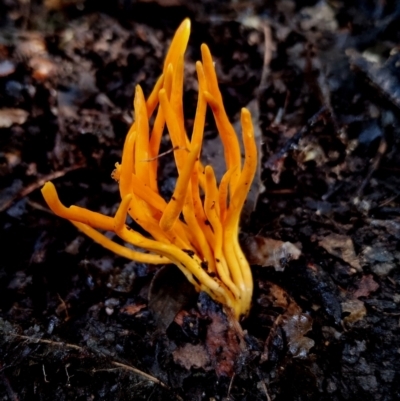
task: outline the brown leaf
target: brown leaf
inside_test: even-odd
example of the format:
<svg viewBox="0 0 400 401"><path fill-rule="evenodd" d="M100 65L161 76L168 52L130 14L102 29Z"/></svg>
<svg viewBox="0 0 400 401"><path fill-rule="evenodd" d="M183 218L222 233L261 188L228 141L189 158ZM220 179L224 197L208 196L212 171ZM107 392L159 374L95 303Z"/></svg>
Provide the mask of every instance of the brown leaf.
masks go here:
<svg viewBox="0 0 400 401"><path fill-rule="evenodd" d="M44 0L44 6L49 10L60 10L74 5L78 5L79 3L83 3L83 0Z"/></svg>
<svg viewBox="0 0 400 401"><path fill-rule="evenodd" d="M245 241L243 245L249 263L259 265L264 267L269 266L273 266L276 271L283 271L285 266L284 265L291 260L297 260L301 254L300 249L294 244L260 236L256 236L254 237L248 237Z"/></svg>
<svg viewBox="0 0 400 401"><path fill-rule="evenodd" d="M357 288L352 295L353 295L354 298L367 297L368 297L371 292L375 292L379 287L379 284L374 280L372 275L364 275L356 284Z"/></svg>
<svg viewBox="0 0 400 401"><path fill-rule="evenodd" d="M181 6L182 4L182 0L139 0L139 2L145 3L154 2L158 4L163 7L172 7Z"/></svg>
<svg viewBox="0 0 400 401"><path fill-rule="evenodd" d="M361 265L355 252L353 242L351 238L347 236L333 233L319 240L319 245L323 248L329 253L334 256L341 259L350 265L358 271L362 271Z"/></svg>
<svg viewBox="0 0 400 401"><path fill-rule="evenodd" d="M264 350L261 357L262 362L269 360L271 348L277 343L282 343L282 338L277 341L277 337L282 337L282 330L285 334L287 349L293 357L302 358L307 357L309 351L314 345L314 341L304 335L312 329L312 320L310 316L303 313L300 307L290 295L281 287L272 283L268 282L263 285L263 290L268 292L264 295L269 301L271 307L282 309L285 311L282 314L278 315L268 336L265 343Z"/></svg>
<svg viewBox="0 0 400 401"><path fill-rule="evenodd" d="M179 347L173 351L173 355L174 361L189 370L192 368L200 369L199 368L205 369L210 365L210 360L204 345L200 344L195 345L188 343L181 347Z"/></svg>
<svg viewBox="0 0 400 401"><path fill-rule="evenodd" d="M206 346L215 369L218 376L226 376L230 377L234 374L237 363L245 349L245 343L242 334L237 331L237 326L233 320L227 318L226 314L212 314L212 322L208 328L206 340Z"/></svg>
<svg viewBox="0 0 400 401"><path fill-rule="evenodd" d="M244 334L238 321L227 311L224 312L220 307L205 294L201 292L199 306L200 312L211 321L207 329L205 345L210 359L211 366L214 368L217 375L231 377L235 374L245 356L247 348L244 338Z"/></svg>
<svg viewBox="0 0 400 401"><path fill-rule="evenodd" d="M28 64L32 70L32 77L39 81L43 81L53 76L57 73L58 66L53 61L46 57L40 56L35 56L30 59Z"/></svg>
<svg viewBox="0 0 400 401"><path fill-rule="evenodd" d="M0 109L0 128L7 128L13 125L13 124L17 124L19 125L24 124L29 114L28 112L22 109L10 108L2 108L4 109Z"/></svg>
<svg viewBox="0 0 400 401"><path fill-rule="evenodd" d="M146 307L146 305L142 303L138 303L140 304L133 304L127 305L121 308L119 312L124 313L131 316L136 314Z"/></svg>
<svg viewBox="0 0 400 401"><path fill-rule="evenodd" d="M149 308L154 314L156 323L159 329L164 331L172 322L177 314L189 301L195 293L193 286L189 283L185 277L175 265L168 265L161 268L154 277L151 283L149 291Z"/></svg>
<svg viewBox="0 0 400 401"><path fill-rule="evenodd" d="M26 60L34 56L42 55L46 55L47 51L46 44L43 33L36 31L26 31L19 35L15 50L15 55L22 60Z"/></svg>
<svg viewBox="0 0 400 401"><path fill-rule="evenodd" d="M352 324L360 320L362 320L367 313L367 311L363 302L359 300L349 300L341 303L343 312L346 312L350 314L343 319L344 323Z"/></svg>
<svg viewBox="0 0 400 401"><path fill-rule="evenodd" d="M298 314L291 314L288 312L282 316L282 326L287 338L289 352L291 353L293 357L301 358L305 358L308 354L310 349L314 346L315 342L310 338L309 338L304 335L312 329L312 320L310 316L302 313Z"/></svg>
<svg viewBox="0 0 400 401"><path fill-rule="evenodd" d="M301 309L298 305L288 293L281 287L273 283L267 282L267 286L269 287L269 296L272 306L276 308L280 308L291 314L296 314L301 313Z"/></svg>

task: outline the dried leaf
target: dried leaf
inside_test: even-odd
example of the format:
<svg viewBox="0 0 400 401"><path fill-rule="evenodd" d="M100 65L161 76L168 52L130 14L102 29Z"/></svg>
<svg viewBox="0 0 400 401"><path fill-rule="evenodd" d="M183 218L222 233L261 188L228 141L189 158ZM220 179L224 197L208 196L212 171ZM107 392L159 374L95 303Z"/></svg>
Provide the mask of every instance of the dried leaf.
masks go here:
<svg viewBox="0 0 400 401"><path fill-rule="evenodd" d="M136 314L146 307L148 305L141 303L137 303L139 304L133 304L127 305L121 308L120 311L122 313L132 316Z"/></svg>
<svg viewBox="0 0 400 401"><path fill-rule="evenodd" d="M195 345L188 343L181 347L179 347L173 351L173 355L174 361L189 370L192 368L201 369L199 368L206 369L210 365L210 360L204 345L199 344Z"/></svg>
<svg viewBox="0 0 400 401"><path fill-rule="evenodd" d="M15 56L19 59L25 62L32 57L37 56L45 56L47 53L47 48L44 36L42 32L36 31L24 31L18 35L18 37L15 48Z"/></svg>
<svg viewBox="0 0 400 401"><path fill-rule="evenodd" d="M333 233L319 240L319 245L323 248L329 253L334 256L341 259L350 265L358 271L362 271L361 265L355 252L353 242L351 238L347 236Z"/></svg>
<svg viewBox="0 0 400 401"><path fill-rule="evenodd" d="M28 64L32 71L32 76L39 81L43 81L53 76L57 73L58 66L53 61L46 57L40 56L35 56L30 59Z"/></svg>
<svg viewBox="0 0 400 401"><path fill-rule="evenodd" d="M294 300L288 293L288 292L281 287L277 285L270 282L266 282L265 288L268 288L268 297L270 301L271 306L275 308L280 308L287 312L291 314L297 314L301 313L301 309L297 303Z"/></svg>
<svg viewBox="0 0 400 401"><path fill-rule="evenodd" d="M0 77L4 77L14 73L16 68L15 64L12 61L8 60L3 60L1 61L0 62Z"/></svg>
<svg viewBox="0 0 400 401"><path fill-rule="evenodd" d="M358 300L349 300L341 303L343 312L349 313L349 315L343 318L344 323L352 324L358 321L363 319L367 312L366 308L363 301Z"/></svg>
<svg viewBox="0 0 400 401"><path fill-rule="evenodd" d="M357 284L356 283L357 288L352 295L353 295L354 298L367 297L371 292L375 292L379 287L379 284L374 280L372 275L365 275L359 280Z"/></svg>
<svg viewBox="0 0 400 401"><path fill-rule="evenodd" d="M287 338L288 345L288 349L292 356L296 358L306 358L310 350L315 344L314 340L305 336L305 334L312 329L312 320L310 316L302 313L298 314L293 314L287 313L282 316L283 321L282 326Z"/></svg>
<svg viewBox="0 0 400 401"><path fill-rule="evenodd" d="M176 315L189 301L195 293L193 286L187 281L185 277L175 265L167 265L159 270L154 277L151 283L149 291L149 307L154 314L158 328L165 331L169 325L173 322Z"/></svg>
<svg viewBox="0 0 400 401"><path fill-rule="evenodd" d="M268 293L263 295L269 300L271 307L282 309L284 312L277 317L267 339L266 340L263 353L261 357L262 362L270 360L271 352L275 352L274 348L278 344L283 349L284 339L285 337L288 350L293 357L302 358L306 358L310 350L314 345L314 341L304 335L312 329L312 320L310 316L303 313L300 307L290 295L281 287L273 283L267 282L261 287Z"/></svg>
<svg viewBox="0 0 400 401"><path fill-rule="evenodd" d="M206 340L206 347L210 359L211 365L215 370L218 376L223 376L232 377L240 366L241 362L244 357L246 349L246 345L243 332L240 325L233 316L223 312L220 306L213 301L204 293L200 293L200 303L199 308L202 314L208 317L211 321L207 329Z"/></svg>
<svg viewBox="0 0 400 401"><path fill-rule="evenodd" d="M362 250L360 254L361 261L364 266L368 266L372 272L379 276L384 277L388 275L391 271L397 267L396 256L392 249L386 244L382 242L376 242L370 246L365 246Z"/></svg>
<svg viewBox="0 0 400 401"><path fill-rule="evenodd" d="M283 271L287 263L291 260L296 260L300 257L301 253L300 249L294 244L260 236L247 237L243 245L249 263L259 265L264 267L269 266L273 266L276 271Z"/></svg>
<svg viewBox="0 0 400 401"><path fill-rule="evenodd" d="M14 124L20 125L25 123L29 114L28 112L22 109L10 108L2 108L4 109L0 109L0 128L7 128L13 125Z"/></svg>
<svg viewBox="0 0 400 401"><path fill-rule="evenodd" d="M77 4L82 3L84 2L81 0L44 0L44 6L49 10L61 10L68 7L75 5L79 5Z"/></svg>

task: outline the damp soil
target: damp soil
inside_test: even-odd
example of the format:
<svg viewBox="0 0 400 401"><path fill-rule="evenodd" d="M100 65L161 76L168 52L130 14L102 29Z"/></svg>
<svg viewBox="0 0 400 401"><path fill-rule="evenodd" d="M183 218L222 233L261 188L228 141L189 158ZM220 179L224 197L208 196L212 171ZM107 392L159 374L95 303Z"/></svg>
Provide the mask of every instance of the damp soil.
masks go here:
<svg viewBox="0 0 400 401"><path fill-rule="evenodd" d="M105 2L70 0L23 1L6 0L0 6L0 400L31 400L376 400L400 400L400 162L400 30L400 6L395 2L304 1L301 7L293 1L262 2L208 1L198 4L176 0ZM49 211L39 191L45 181L52 180L64 205L78 205L112 216L119 203L118 185L110 176L116 162L120 161L124 137L132 121L132 99L136 83L148 94L160 73L166 49L177 26L186 16L192 19L192 32L186 58L185 106L187 130L191 129L197 98L193 64L200 58L200 43L210 44L229 118L236 124L241 106L251 108L259 139L260 167L249 206L242 220L241 241L252 267L255 287L251 312L238 323L203 293L197 295L174 266L156 267L127 261L100 247ZM161 190L166 199L171 195L177 174L168 155L160 160ZM221 163L213 145L217 135L211 114L207 118L203 156L212 164Z"/></svg>

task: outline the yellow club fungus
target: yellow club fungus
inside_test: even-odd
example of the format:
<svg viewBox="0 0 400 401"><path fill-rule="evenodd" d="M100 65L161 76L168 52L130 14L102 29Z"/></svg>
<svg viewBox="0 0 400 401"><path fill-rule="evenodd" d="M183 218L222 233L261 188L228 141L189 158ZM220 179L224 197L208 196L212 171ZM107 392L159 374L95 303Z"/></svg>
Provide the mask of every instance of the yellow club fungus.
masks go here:
<svg viewBox="0 0 400 401"><path fill-rule="evenodd" d="M121 203L114 217L109 217L77 206L65 207L59 200L55 187L48 181L41 190L48 205L55 214L69 220L80 230L99 244L119 255L135 261L154 264L174 263L179 268L198 291L205 291L214 299L232 310L235 318L248 314L253 290L252 276L249 265L239 245L238 238L240 215L256 170L257 152L250 112L244 107L241 111L241 120L244 154L243 161L237 136L226 114L211 54L207 46L203 44L201 48L202 60L195 63L199 86L198 100L192 135L188 136L184 129L183 93L184 56L190 33L190 21L186 18L177 30L166 57L163 72L146 102L141 86L136 87L134 101L135 120L126 136L121 163L117 163L112 177L119 183ZM212 110L224 149L226 172L218 185L212 166L203 166L200 159L207 106ZM160 144L165 125L171 140L178 176L174 192L170 200L166 201L159 193L157 175ZM141 252L116 243L98 230L113 232L126 242L145 252ZM132 229L125 223L128 215L150 235L145 236ZM149 119L154 122L150 128Z"/></svg>

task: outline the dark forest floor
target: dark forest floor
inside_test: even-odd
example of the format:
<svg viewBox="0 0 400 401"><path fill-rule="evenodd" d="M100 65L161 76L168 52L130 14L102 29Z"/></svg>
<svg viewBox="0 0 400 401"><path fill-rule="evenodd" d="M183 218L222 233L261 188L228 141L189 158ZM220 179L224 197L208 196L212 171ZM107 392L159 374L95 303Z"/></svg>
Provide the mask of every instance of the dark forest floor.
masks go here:
<svg viewBox="0 0 400 401"><path fill-rule="evenodd" d="M201 6L180 0L136 1L117 0L102 8L96 1L62 0L31 1L3 0L0 9L0 401L123 400L396 400L400 399L400 123L400 5L394 1L305 1L302 8L292 1L203 1ZM233 322L205 294L195 294L173 267L157 268L124 260L101 248L48 210L39 190L46 180L53 180L65 205L76 204L111 215L119 203L118 187L110 175L120 157L125 135L132 120L132 101L135 84L140 84L147 95L161 72L164 55L175 29L186 16L192 19L192 33L187 54L185 105L188 117L194 115L197 96L194 81L194 62L200 58L200 43L210 45L227 109L232 121L237 121L239 108L250 105L255 123L259 128L260 168L252 200L258 200L254 212L243 215L242 242L253 268L255 287L252 312L240 325ZM203 155L210 164L218 163L213 120L209 117ZM176 178L167 158L163 166L163 190L168 197ZM301 255L295 258L292 250L301 249Z"/></svg>

